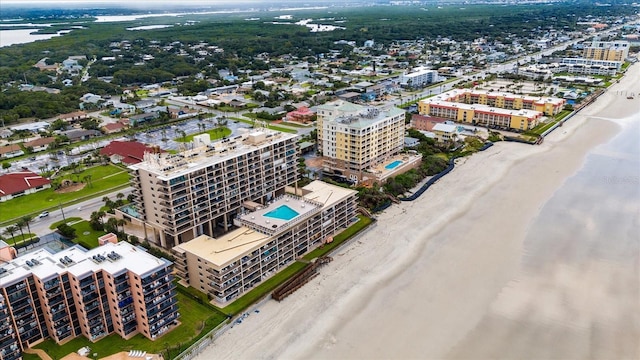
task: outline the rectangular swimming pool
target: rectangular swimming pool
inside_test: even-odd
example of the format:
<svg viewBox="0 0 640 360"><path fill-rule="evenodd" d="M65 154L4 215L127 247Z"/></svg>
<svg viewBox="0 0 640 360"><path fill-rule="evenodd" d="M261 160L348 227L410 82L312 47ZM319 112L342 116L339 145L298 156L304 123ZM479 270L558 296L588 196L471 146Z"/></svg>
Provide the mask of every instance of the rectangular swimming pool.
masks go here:
<svg viewBox="0 0 640 360"><path fill-rule="evenodd" d="M299 215L299 213L294 210L293 209L286 205L281 205L281 206L264 214L265 217L268 217L287 221L292 219Z"/></svg>
<svg viewBox="0 0 640 360"><path fill-rule="evenodd" d="M397 160L390 163L385 166L385 169L390 170L395 168L401 164L402 164L402 161L398 160Z"/></svg>

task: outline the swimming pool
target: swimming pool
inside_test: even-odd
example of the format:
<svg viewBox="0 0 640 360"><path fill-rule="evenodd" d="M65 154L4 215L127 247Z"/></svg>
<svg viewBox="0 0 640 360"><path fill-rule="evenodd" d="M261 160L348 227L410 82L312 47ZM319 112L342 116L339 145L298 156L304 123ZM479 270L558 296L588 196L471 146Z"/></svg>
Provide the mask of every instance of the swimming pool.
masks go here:
<svg viewBox="0 0 640 360"><path fill-rule="evenodd" d="M397 160L390 163L385 166L385 169L390 170L395 168L401 164L402 164L402 161L398 160Z"/></svg>
<svg viewBox="0 0 640 360"><path fill-rule="evenodd" d="M287 221L292 219L299 215L300 214L288 206L286 205L282 205L277 208L264 214L264 216L278 219L283 220L287 220Z"/></svg>

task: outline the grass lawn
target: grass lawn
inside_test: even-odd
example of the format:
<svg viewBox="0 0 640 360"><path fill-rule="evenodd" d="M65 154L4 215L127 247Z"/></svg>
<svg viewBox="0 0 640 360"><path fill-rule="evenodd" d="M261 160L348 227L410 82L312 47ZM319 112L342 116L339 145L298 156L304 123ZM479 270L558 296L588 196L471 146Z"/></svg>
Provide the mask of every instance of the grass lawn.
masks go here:
<svg viewBox="0 0 640 360"><path fill-rule="evenodd" d="M320 257L332 251L342 243L370 225L374 221L370 218L362 215L358 215L359 221L353 224L343 231L334 237L333 243L326 244L322 247L316 249L303 256L304 259L309 260Z"/></svg>
<svg viewBox="0 0 640 360"><path fill-rule="evenodd" d="M80 221L84 220L83 219L79 217L68 217L70 218L66 218L66 220L62 220L55 222L50 225L49 229L53 230L57 229L57 227L63 223L67 223L68 224Z"/></svg>
<svg viewBox="0 0 640 360"><path fill-rule="evenodd" d="M278 131L282 132L291 133L297 133L297 131L292 129L276 126L267 124L267 128ZM254 125L252 121L239 118L232 118L234 117L230 118L235 121L238 121L252 125Z"/></svg>
<svg viewBox="0 0 640 360"><path fill-rule="evenodd" d="M120 188L128 186L129 180L129 175L127 171L115 165L100 165L85 170L77 174L69 174L62 177L71 179L75 181L78 179L82 180L87 174L91 176L90 185L85 186L83 189L73 192L65 193L57 193L51 188L10 200L0 204L0 226L3 226L2 222L19 218L25 215L36 215L45 210L55 210L62 204L82 200L101 195L107 192Z"/></svg>
<svg viewBox="0 0 640 360"><path fill-rule="evenodd" d="M23 237L18 230L17 234L18 235L14 234L15 236L11 238L4 238L4 242L11 245L19 245L23 242L27 241L34 237L36 237L36 234L30 233L25 232Z"/></svg>
<svg viewBox="0 0 640 360"><path fill-rule="evenodd" d="M174 139L174 141L179 142L189 142L193 141L194 136L206 133L210 135L210 139L213 140L220 139L231 134L232 131L228 128L224 127L219 129L211 129L206 131L188 135L184 138L180 136Z"/></svg>
<svg viewBox="0 0 640 360"><path fill-rule="evenodd" d="M524 133L525 135L529 135L534 136L540 135L553 126L558 122L557 120L553 120L546 123L543 123L538 125L532 129Z"/></svg>
<svg viewBox="0 0 640 360"><path fill-rule="evenodd" d="M95 248L99 246L98 241L98 237L106 234L106 231L97 231L92 229L88 221L84 220L74 223L68 222L72 228L76 229L76 238L72 239L73 242L81 245L89 249Z"/></svg>
<svg viewBox="0 0 640 360"><path fill-rule="evenodd" d="M176 328L154 341L149 340L139 334L126 341L116 334L110 335L95 343L91 343L86 337L80 337L62 345L55 344L52 340L48 340L34 347L45 350L53 359L59 359L85 346L89 346L92 353L97 353L99 359L121 351L142 350L151 353L165 353L165 360L173 358L203 335L225 321L226 317L209 306L201 304L178 291L177 296L180 315L179 321L182 323ZM165 352L168 348L169 354Z"/></svg>

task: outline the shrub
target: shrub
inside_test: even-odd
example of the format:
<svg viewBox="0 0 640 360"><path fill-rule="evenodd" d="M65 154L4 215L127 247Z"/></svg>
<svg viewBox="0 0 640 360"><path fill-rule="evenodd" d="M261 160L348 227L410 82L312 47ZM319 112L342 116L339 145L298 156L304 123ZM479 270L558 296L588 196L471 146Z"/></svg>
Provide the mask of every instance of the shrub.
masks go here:
<svg viewBox="0 0 640 360"><path fill-rule="evenodd" d="M66 224L67 223L63 223L57 226L57 228L58 232L63 236L72 239L76 237L76 230L72 227Z"/></svg>

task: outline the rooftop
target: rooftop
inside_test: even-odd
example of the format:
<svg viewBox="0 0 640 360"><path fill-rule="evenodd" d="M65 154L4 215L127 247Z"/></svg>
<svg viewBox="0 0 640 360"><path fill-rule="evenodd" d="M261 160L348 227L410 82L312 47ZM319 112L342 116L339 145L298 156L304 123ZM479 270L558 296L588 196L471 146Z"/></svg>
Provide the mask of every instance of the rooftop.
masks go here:
<svg viewBox="0 0 640 360"><path fill-rule="evenodd" d="M244 215L240 215L236 220L242 225L270 235L274 235L307 218L319 212L323 205L323 203L305 198L286 194L282 196L274 201L266 207L257 209L253 212ZM275 214L283 209L287 210L286 216Z"/></svg>
<svg viewBox="0 0 640 360"><path fill-rule="evenodd" d="M7 263L0 266L0 277L3 286L9 285L33 274L39 278L44 279L67 272L77 277L86 274L102 270L115 275L127 270L141 276L171 264L168 260L158 258L148 253L142 248L134 246L126 242L120 242L115 244L111 243L89 250L77 245L53 254L48 249L41 249L21 256Z"/></svg>
<svg viewBox="0 0 640 360"><path fill-rule="evenodd" d="M366 106L355 104L346 101L338 100L317 107L317 113L323 116L324 123L333 122L348 126L350 128L358 128L360 129L369 127L381 121L398 116L404 116L404 110L393 106L387 105L375 107L371 106ZM330 115L323 113L323 111L328 112Z"/></svg>
<svg viewBox="0 0 640 360"><path fill-rule="evenodd" d="M240 135L202 146L176 154L159 154L145 153L143 161L137 164L132 165L128 168L135 170L141 169L156 174L160 180L169 180L192 172L239 156L262 148L266 148L274 142L279 142L296 138L296 134L289 134L267 129L239 129Z"/></svg>
<svg viewBox="0 0 640 360"><path fill-rule="evenodd" d="M180 252L180 250L192 253L220 268L249 252L260 247L269 241L270 236L245 227L240 227L218 238L212 238L206 235L202 235L192 240L177 246L173 249Z"/></svg>

